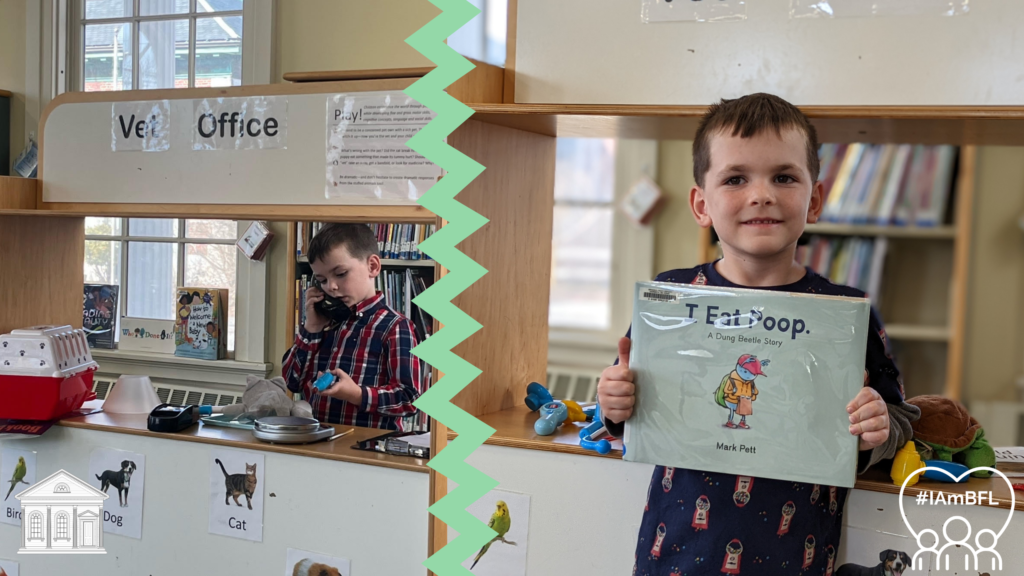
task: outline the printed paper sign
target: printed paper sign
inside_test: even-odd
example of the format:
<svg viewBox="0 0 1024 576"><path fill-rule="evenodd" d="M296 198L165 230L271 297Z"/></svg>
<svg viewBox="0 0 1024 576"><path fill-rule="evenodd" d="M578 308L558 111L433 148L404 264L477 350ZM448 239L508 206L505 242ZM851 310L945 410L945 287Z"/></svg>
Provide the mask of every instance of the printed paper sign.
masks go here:
<svg viewBox="0 0 1024 576"><path fill-rule="evenodd" d="M125 317L121 319L119 349L133 351L144 351L170 354L174 354L174 321L167 321L133 318Z"/></svg>
<svg viewBox="0 0 1024 576"><path fill-rule="evenodd" d="M499 490L493 490L466 508L469 513L495 530L499 535L461 564L463 568L470 569L475 576L526 576L526 569L530 500L529 495ZM449 541L454 540L458 533L449 527L448 532ZM453 489L454 484L449 482L449 490Z"/></svg>
<svg viewBox="0 0 1024 576"><path fill-rule="evenodd" d="M140 151L155 152L168 150L170 146L170 107L169 100L141 102L116 102L112 104L111 152Z"/></svg>
<svg viewBox="0 0 1024 576"><path fill-rule="evenodd" d="M937 15L952 16L966 14L969 10L968 0L791 0L790 18L823 18L846 17L895 16L920 15L933 16Z"/></svg>
<svg viewBox="0 0 1024 576"><path fill-rule="evenodd" d="M258 96L245 98L218 98L193 100L193 150L234 150L287 148L288 97Z"/></svg>
<svg viewBox="0 0 1024 576"><path fill-rule="evenodd" d="M263 526L264 455L256 452L225 450L212 450L210 457L210 496L209 533L254 541L261 542Z"/></svg>
<svg viewBox="0 0 1024 576"><path fill-rule="evenodd" d="M19 576L19 564L16 562L0 559L0 576Z"/></svg>
<svg viewBox="0 0 1024 576"><path fill-rule="evenodd" d="M110 496L104 505L103 516L103 531L107 534L117 534L137 539L142 539L142 527L145 475L145 455L136 453L106 448L96 448L91 455L87 482Z"/></svg>
<svg viewBox="0 0 1024 576"><path fill-rule="evenodd" d="M0 489L5 497L0 504L0 522L17 526L21 526L21 503L16 499L17 495L30 487L36 480L36 453L8 448L3 448L0 452Z"/></svg>
<svg viewBox="0 0 1024 576"><path fill-rule="evenodd" d="M338 558L306 551L288 548L286 556L285 576L305 576L309 575L316 576L324 575L333 576L351 576L350 560Z"/></svg>
<svg viewBox="0 0 1024 576"><path fill-rule="evenodd" d="M433 112L399 91L335 95L328 97L327 108L326 197L331 198L354 196L369 198L416 200L436 182L441 173L441 168L410 149L405 143L435 116Z"/></svg>
<svg viewBox="0 0 1024 576"><path fill-rule="evenodd" d="M714 21L745 20L746 16L745 0L686 0L682 1L662 0L642 0L641 11L641 19L643 23L678 21L693 21L697 22Z"/></svg>

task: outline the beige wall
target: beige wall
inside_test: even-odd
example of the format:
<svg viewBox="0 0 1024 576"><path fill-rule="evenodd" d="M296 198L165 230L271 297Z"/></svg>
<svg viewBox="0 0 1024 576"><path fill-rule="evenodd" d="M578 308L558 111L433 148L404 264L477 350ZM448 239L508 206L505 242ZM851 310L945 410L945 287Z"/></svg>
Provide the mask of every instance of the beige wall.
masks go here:
<svg viewBox="0 0 1024 576"><path fill-rule="evenodd" d="M407 44L404 40L440 12L427 0L289 0L278 2L276 12L276 39L275 78L279 80L287 72L371 69L429 66L430 62Z"/></svg>
<svg viewBox="0 0 1024 576"><path fill-rule="evenodd" d="M1024 371L1024 233L1018 225L1018 220L1024 213L1024 147L984 147L979 149L977 190L975 196L973 242L969 267L970 273L964 383L965 400L1017 400L1015 381Z"/></svg>
<svg viewBox="0 0 1024 576"><path fill-rule="evenodd" d="M25 68L26 54L25 50L26 0L0 0L0 89L15 93L11 105L11 162L23 149L25 134L24 128L25 106Z"/></svg>
<svg viewBox="0 0 1024 576"><path fill-rule="evenodd" d="M662 141L659 146L658 171L658 183L668 198L666 205L654 221L655 231L655 273L678 268L688 268L701 263L699 251L699 237L700 229L693 217L689 207L689 192L694 183L692 172L692 143L688 141Z"/></svg>

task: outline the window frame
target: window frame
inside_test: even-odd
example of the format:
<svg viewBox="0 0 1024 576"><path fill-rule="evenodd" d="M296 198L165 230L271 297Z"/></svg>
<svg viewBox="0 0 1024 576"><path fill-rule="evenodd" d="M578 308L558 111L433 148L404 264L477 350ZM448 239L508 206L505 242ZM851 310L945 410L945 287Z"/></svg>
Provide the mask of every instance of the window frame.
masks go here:
<svg viewBox="0 0 1024 576"><path fill-rule="evenodd" d="M631 322L633 289L635 282L652 280L654 264L654 227L636 225L618 208L632 186L642 177L657 178L658 142L654 140L619 139L616 144L614 184L613 215L611 279L609 295L610 304L609 327L604 330L592 330L575 328L549 327L549 361L550 365L604 368L614 359L619 338L625 335ZM565 201L554 204L582 206L586 205L605 206L610 204L593 202Z"/></svg>

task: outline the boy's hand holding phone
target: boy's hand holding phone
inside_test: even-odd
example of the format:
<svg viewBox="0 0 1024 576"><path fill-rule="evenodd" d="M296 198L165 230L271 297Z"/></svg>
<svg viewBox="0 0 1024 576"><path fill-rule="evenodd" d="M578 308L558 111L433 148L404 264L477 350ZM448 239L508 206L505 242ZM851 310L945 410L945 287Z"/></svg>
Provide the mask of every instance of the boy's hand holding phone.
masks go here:
<svg viewBox="0 0 1024 576"><path fill-rule="evenodd" d="M318 333L324 330L329 321L318 313L314 306L324 299L325 295L322 290L314 286L307 289L305 301L305 314L304 328L307 332L314 333Z"/></svg>
<svg viewBox="0 0 1024 576"><path fill-rule="evenodd" d="M624 337L619 340L618 347L619 361L617 365L608 367L602 372L598 385L598 401L605 419L616 424L624 421L632 415L635 401L634 373L629 369L630 339ZM865 370L865 386L847 406L850 423L850 433L859 436L859 450L870 450L885 443L889 435L889 424L888 411L885 402L877 391L867 385L868 375Z"/></svg>
<svg viewBox="0 0 1024 576"><path fill-rule="evenodd" d="M602 414L606 420L616 424L624 421L632 415L635 398L634 374L629 368L629 358L631 343L631 339L623 337L618 342L619 363L603 370L598 385L598 402L601 407Z"/></svg>
<svg viewBox="0 0 1024 576"><path fill-rule="evenodd" d="M329 371L335 378L335 382L328 388L319 392L323 395L358 405L362 402L362 388L346 373L339 369L333 369ZM319 372L318 377L322 376L324 372Z"/></svg>

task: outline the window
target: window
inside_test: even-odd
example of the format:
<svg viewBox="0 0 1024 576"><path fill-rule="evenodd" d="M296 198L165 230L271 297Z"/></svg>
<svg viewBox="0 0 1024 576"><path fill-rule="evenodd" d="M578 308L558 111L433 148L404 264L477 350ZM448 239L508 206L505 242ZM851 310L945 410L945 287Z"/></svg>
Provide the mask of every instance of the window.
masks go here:
<svg viewBox="0 0 1024 576"><path fill-rule="evenodd" d="M508 0L468 0L482 12L448 38L448 45L464 56L483 62L497 66L504 66L506 62L506 47Z"/></svg>
<svg viewBox="0 0 1024 576"><path fill-rule="evenodd" d="M56 539L67 540L69 539L68 532L68 515L64 512L59 512L56 516Z"/></svg>
<svg viewBox="0 0 1024 576"><path fill-rule="evenodd" d="M38 512L33 512L30 517L30 539L42 539L42 514Z"/></svg>
<svg viewBox="0 0 1024 576"><path fill-rule="evenodd" d="M186 219L102 218L86 217L85 278L86 283L119 285L119 316L164 320L173 320L175 312L175 290L180 286L228 289L228 350L234 350L238 255L236 246L238 225L235 221Z"/></svg>
<svg viewBox="0 0 1024 576"><path fill-rule="evenodd" d="M242 84L243 26L244 0L78 0L77 9L78 20L76 45L81 47L81 57L78 61L78 89L86 91L237 86Z"/></svg>

